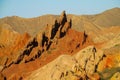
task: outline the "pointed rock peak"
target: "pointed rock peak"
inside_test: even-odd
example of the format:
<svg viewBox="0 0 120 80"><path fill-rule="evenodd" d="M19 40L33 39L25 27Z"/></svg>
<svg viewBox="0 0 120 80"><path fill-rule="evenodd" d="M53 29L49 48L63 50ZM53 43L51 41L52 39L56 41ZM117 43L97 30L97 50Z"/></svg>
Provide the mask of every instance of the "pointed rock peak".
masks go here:
<svg viewBox="0 0 120 80"><path fill-rule="evenodd" d="M56 19L54 24L55 28L58 28L59 26L59 24L57 20Z"/></svg>
<svg viewBox="0 0 120 80"><path fill-rule="evenodd" d="M57 24L58 24L58 21L56 19L54 23Z"/></svg>
<svg viewBox="0 0 120 80"><path fill-rule="evenodd" d="M60 24L63 24L63 26L65 22L67 22L66 12L64 11L63 11L60 16Z"/></svg>
<svg viewBox="0 0 120 80"><path fill-rule="evenodd" d="M66 11L63 11L61 14L61 16L66 16Z"/></svg>
<svg viewBox="0 0 120 80"><path fill-rule="evenodd" d="M70 29L72 25L72 19L70 19L69 23L70 21Z"/></svg>

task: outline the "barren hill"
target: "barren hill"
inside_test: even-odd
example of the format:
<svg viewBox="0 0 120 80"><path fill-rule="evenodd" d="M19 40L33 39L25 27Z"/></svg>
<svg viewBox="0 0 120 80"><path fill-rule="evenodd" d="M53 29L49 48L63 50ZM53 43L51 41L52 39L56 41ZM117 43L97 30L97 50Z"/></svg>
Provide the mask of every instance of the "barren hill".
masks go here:
<svg viewBox="0 0 120 80"><path fill-rule="evenodd" d="M75 15L69 14L67 15L69 20L70 17L72 20L73 26L72 28L78 31L83 31L87 29L87 31L90 31L88 27L89 26L94 28L92 28L93 30L100 29L105 27L116 26L120 26L120 13L119 15L120 11L120 8L115 8L108 10L102 13L95 15ZM15 16L11 17L7 17L0 19L0 24L6 24L12 27L12 29L20 33L24 33L27 32L31 35L35 35L39 30L43 29L44 26L46 26L46 24L51 23L51 24L55 22L52 22L57 19L58 21L59 15L45 15L43 16L42 16L34 18L23 18Z"/></svg>
<svg viewBox="0 0 120 80"><path fill-rule="evenodd" d="M104 12L101 14L95 15L92 20L94 24L96 24L102 27L106 27L115 26L120 26L120 20L119 22L120 18L120 8L115 8L108 10Z"/></svg>

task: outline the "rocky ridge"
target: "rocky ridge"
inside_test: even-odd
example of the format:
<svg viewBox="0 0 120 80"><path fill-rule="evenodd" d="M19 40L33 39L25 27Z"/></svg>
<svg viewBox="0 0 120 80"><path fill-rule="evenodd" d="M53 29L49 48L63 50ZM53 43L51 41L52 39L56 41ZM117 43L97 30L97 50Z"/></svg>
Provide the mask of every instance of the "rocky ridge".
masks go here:
<svg viewBox="0 0 120 80"><path fill-rule="evenodd" d="M45 57L51 60L47 61L49 62L52 61L60 55L66 53L64 54L69 54L69 53L73 54L83 47L84 47L91 44L92 42L89 38L85 32L83 33L78 32L71 29L72 25L72 21L71 18L68 22L67 17L65 12L64 10L60 17L59 21L57 20L56 19L53 25L49 24L46 25L45 29L41 32L39 32L36 36L29 38L25 44L24 43L23 47L19 48L19 50L18 52L16 48L16 52L13 52L13 55L8 56L3 58L1 56L1 72L5 75L6 75L8 79L12 79L16 77L9 77L15 74L16 76L16 71L11 72L8 70L11 70L14 66L19 67L23 65L26 66L31 63L35 64L37 67L35 69L39 67L36 62L36 60L40 61L38 60L44 59L44 56L48 55L48 57ZM31 66L32 70L34 70L34 66ZM18 71L18 74L22 74L23 73ZM40 65L42 66L46 64L48 64L47 63ZM52 59L50 58L53 57L53 56L55 57ZM44 63L45 61L44 62L40 62L40 63ZM19 45L18 43L16 46ZM23 70L25 69L20 68ZM9 71L9 76L8 74ZM18 76L17 79L19 78ZM68 46L69 44L69 48ZM47 54L51 54L49 55ZM55 56L53 55L57 55ZM30 70L31 72L31 69Z"/></svg>
<svg viewBox="0 0 120 80"><path fill-rule="evenodd" d="M82 33L85 29L87 31L89 30L88 26L90 26L92 30L101 28L105 28L108 27L106 28L113 26L120 26L120 22L119 24L120 19L119 15L120 11L120 8L112 8L114 9L110 9L99 14L91 15L79 15L69 14L67 15L68 19L72 19L72 23L73 27L72 28L78 31L82 31ZM8 17L7 17L0 19L0 25L2 24L6 24L10 26L11 28L17 32L21 33L22 34L26 32L27 32L31 35L35 35L40 31L38 30L42 30L46 25L46 24L50 23L48 24L53 24L55 20L59 20L59 15L44 15L42 16L41 16L33 18L24 18L16 16Z"/></svg>

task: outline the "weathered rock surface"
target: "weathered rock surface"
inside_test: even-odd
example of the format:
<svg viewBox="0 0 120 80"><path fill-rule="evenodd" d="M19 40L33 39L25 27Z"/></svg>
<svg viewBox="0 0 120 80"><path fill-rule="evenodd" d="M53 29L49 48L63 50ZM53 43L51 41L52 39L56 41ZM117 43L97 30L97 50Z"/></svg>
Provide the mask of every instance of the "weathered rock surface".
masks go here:
<svg viewBox="0 0 120 80"><path fill-rule="evenodd" d="M1 71L6 68L12 64L13 64L13 63L20 54L17 53L21 50L22 50L22 49L28 41L30 37L29 34L25 33L26 34L22 34L22 35L17 32L16 32L7 25L4 24L4 27L0 27L1 32L0 33L0 67L1 65L0 71Z"/></svg>
<svg viewBox="0 0 120 80"><path fill-rule="evenodd" d="M120 72L116 72L111 78L110 80L119 80L120 78Z"/></svg>
<svg viewBox="0 0 120 80"><path fill-rule="evenodd" d="M29 80L40 80L38 79L45 80L71 80L86 79L84 80L91 79L96 79L96 80L98 79L94 77L96 76L91 76L97 72L97 67L104 56L103 52L97 49L93 46L88 46L90 47L85 48L77 53L73 56L67 55L62 55L53 61L48 64L37 70L32 72L32 74L28 77L26 78Z"/></svg>

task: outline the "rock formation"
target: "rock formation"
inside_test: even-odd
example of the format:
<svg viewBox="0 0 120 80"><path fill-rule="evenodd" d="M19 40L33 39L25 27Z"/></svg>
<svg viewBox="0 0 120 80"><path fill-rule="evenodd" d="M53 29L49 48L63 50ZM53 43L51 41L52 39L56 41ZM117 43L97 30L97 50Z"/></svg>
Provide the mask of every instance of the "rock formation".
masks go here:
<svg viewBox="0 0 120 80"><path fill-rule="evenodd" d="M104 56L103 52L102 51L97 49L93 46L90 46L80 51L76 54L74 56L66 55L62 55L53 61L41 68L35 71L28 77L27 76L27 80L40 80L38 79L45 80L78 80L83 79L81 80L85 79L84 80L90 79L92 80L94 79L99 80L99 77L98 79L94 76L91 75L95 75L97 71L97 67Z"/></svg>
<svg viewBox="0 0 120 80"><path fill-rule="evenodd" d="M17 76L17 74L22 74L22 72L14 69L14 71L8 73L12 75L8 75L7 75L9 70L13 69L13 67L20 67L22 71L23 70L30 71L40 67L36 62L37 59L41 65L42 66L53 60L59 56L59 55L64 54L73 54L80 50L81 48L86 46L92 44L92 42L89 38L89 36L87 39L83 37L85 37L85 33L78 32L71 29L72 25L72 20L67 20L67 17L65 11L63 11L63 12L60 16L60 20L55 20L53 25L49 24L48 23L44 30L40 32L36 35L33 37L29 38L29 40L23 39L23 41L26 40L26 41L23 46L17 49L16 50L15 54L11 55L7 57L3 57L1 63L3 66L1 67L1 71L6 77L10 79L11 76L14 75L16 75L16 80L17 78L18 77L19 79L19 76ZM24 67L29 66L26 64L31 64L31 63L35 65L37 67L35 68L34 66L30 66L30 69L24 68ZM16 46L19 44L21 44L21 41L19 41ZM24 35L26 36L25 39L27 36L27 34ZM85 40L83 44L83 42L84 38ZM23 68L20 66L24 65L23 67ZM48 58L45 60L43 59ZM18 47L13 47L16 48ZM46 60L48 59L49 61ZM13 79L15 78L14 76ZM1 46L2 48L2 45Z"/></svg>
<svg viewBox="0 0 120 80"><path fill-rule="evenodd" d="M116 26L104 29L100 26L96 24L92 23L91 19L94 19L95 16L89 17L91 16L83 16L77 17L79 16L66 15L65 11L63 11L61 15L57 18L58 16L54 19L52 24L52 18L51 21L46 22L47 25L46 25L44 29L39 30L38 26L39 27L44 25L38 25L39 21L41 22L41 19L36 20L35 25L32 25L31 20L35 21L34 20L34 19L29 20L25 19L29 24L30 25L35 26L30 29L36 28L33 31L29 30L31 31L25 30L29 32L22 34L18 33L16 28L15 28L17 24L13 23L16 22L11 18L12 23L9 22L8 18L1 20L0 21L0 80L21 80L23 79L32 80L30 79L37 80L86 80L91 79L89 80L112 79L120 79L116 77L119 75L120 71L120 38L120 27ZM79 26L74 24L78 24L80 23L79 27L83 26L82 27L81 30L85 32L79 32L75 30L72 30L73 26L77 27ZM17 17L14 17L14 19L19 20L24 22L24 20ZM30 33L30 32L35 34L34 36L31 36L27 33ZM23 29L27 29L23 24ZM101 42L99 43L93 43L95 42ZM106 41L109 40L108 42L103 42ZM94 45L95 46L90 46L90 45ZM21 26L22 22L21 24L18 24ZM19 32L23 32L25 31L21 31ZM15 27L10 27L13 26ZM108 74L110 75L105 75Z"/></svg>

